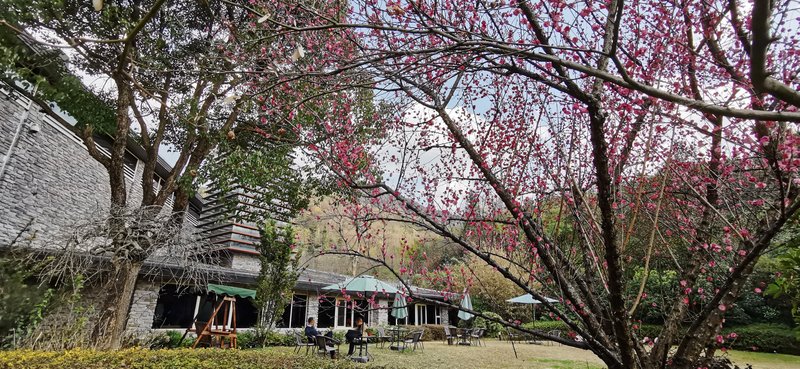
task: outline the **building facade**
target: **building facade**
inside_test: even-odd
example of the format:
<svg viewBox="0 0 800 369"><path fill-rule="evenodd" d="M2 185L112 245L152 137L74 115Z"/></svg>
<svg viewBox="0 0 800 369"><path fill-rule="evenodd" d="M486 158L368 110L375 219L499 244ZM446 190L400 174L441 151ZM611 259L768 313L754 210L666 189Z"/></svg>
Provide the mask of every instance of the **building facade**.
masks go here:
<svg viewBox="0 0 800 369"><path fill-rule="evenodd" d="M17 242L25 242L33 247L47 247L46 243L56 234L94 214L107 212L110 205L108 176L105 168L89 155L82 141L72 130L44 114L34 105L30 112L16 146L8 159L7 168L0 182L0 247ZM433 304L413 303L409 305L409 317L402 321L394 321L389 313L394 295L374 296L372 305L366 301L372 296L343 296L338 292L323 291L323 287L346 280L348 276L305 269L297 282L292 300L278 323L278 328L303 328L307 317L317 317L319 327L350 328L356 317L363 317L369 325L413 324L447 324L455 317L452 312ZM255 246L258 241L258 230L254 225L227 218L219 203L220 194L212 194L205 199L194 198L187 212L186 227L215 244L225 253L226 261L214 270L222 277L218 282L243 287L253 286L258 275L260 264ZM138 333L161 329L176 330L189 328L196 317L211 313L211 300L203 289L170 284L167 272L160 278L158 271L168 269L167 265L147 265L148 272L143 274L137 284L127 326L129 332ZM6 153L28 103L27 99L6 86L0 86L0 152ZM131 204L141 201L141 186L144 151L132 145L126 154L125 175ZM239 298L237 309L237 324L241 329L255 325L257 314L251 301ZM442 293L417 288L414 293L431 299L444 299ZM168 173L169 166L160 160L157 172ZM103 140L98 136L98 149L103 150ZM35 124L39 130L27 129Z"/></svg>

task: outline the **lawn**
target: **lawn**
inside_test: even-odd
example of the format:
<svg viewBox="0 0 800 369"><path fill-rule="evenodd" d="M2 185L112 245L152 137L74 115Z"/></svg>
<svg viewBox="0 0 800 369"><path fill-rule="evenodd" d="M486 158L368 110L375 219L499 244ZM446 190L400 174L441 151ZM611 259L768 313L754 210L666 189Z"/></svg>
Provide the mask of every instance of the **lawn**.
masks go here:
<svg viewBox="0 0 800 369"><path fill-rule="evenodd" d="M487 340L485 347L449 346L441 342L426 342L424 350L401 353L384 348L370 347L374 360L368 366L344 360L331 360L303 354L295 355L291 347L277 347L250 350L190 349L157 350L133 349L114 351L73 350L65 352L31 351L27 350L7 351L0 350L0 369L105 369L118 368L163 369L195 368L210 369L226 368L239 369L269 369L273 368L294 369L354 369L371 367L384 369L417 368L421 369L484 368L508 369L512 368L597 369L604 368L602 362L590 352L558 345L542 345L516 344L518 358L516 358L509 342L505 341ZM752 364L754 369L800 369L800 356L747 352L740 351L727 353L735 363L741 366ZM346 345L341 345L342 350L346 350Z"/></svg>
<svg viewBox="0 0 800 369"><path fill-rule="evenodd" d="M374 357L372 364L393 368L443 369L462 368L487 368L510 369L520 368L587 369L605 368L601 360L589 351L556 345L545 345L518 343L516 347L518 358L515 358L511 345L508 341L486 340L486 347L449 346L441 342L426 342L424 350L400 353L387 349L370 347L370 352ZM738 351L728 351L732 361L742 367L746 364L752 364L754 369L800 369L800 356ZM346 351L346 346L342 344L341 349ZM286 350L285 347L277 350Z"/></svg>

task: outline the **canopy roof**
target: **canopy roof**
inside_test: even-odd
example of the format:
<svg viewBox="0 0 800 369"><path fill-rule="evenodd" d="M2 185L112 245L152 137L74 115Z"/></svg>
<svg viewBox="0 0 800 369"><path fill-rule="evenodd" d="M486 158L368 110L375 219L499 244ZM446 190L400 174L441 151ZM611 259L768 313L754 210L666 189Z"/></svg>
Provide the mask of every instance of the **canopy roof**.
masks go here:
<svg viewBox="0 0 800 369"><path fill-rule="evenodd" d="M387 283L368 275L364 275L348 279L343 282L332 284L324 287L321 289L332 291L342 290L354 292L377 292L381 293L394 294L398 292L397 288Z"/></svg>
<svg viewBox="0 0 800 369"><path fill-rule="evenodd" d="M246 298L256 298L256 291L254 290L231 286L222 285L214 284L208 284L208 292L212 292L219 295L223 295L239 297Z"/></svg>
<svg viewBox="0 0 800 369"><path fill-rule="evenodd" d="M505 301L513 303L530 304L539 304L543 302L537 299L536 299L530 294L526 294L524 295L518 296ZM544 297L545 300L550 303L558 303L559 301L548 297Z"/></svg>

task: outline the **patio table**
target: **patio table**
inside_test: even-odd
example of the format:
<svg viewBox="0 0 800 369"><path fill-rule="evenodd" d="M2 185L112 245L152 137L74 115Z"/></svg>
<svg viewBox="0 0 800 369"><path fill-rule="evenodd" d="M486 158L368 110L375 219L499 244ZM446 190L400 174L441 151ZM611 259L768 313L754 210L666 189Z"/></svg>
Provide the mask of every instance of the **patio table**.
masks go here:
<svg viewBox="0 0 800 369"><path fill-rule="evenodd" d="M399 350L402 340L405 335L409 330L407 328L397 327L398 326L387 329L391 337L390 350Z"/></svg>
<svg viewBox="0 0 800 369"><path fill-rule="evenodd" d="M471 341L469 340L470 336L471 329L467 328L457 328L459 341L458 339L458 345L467 345L467 346L471 345Z"/></svg>

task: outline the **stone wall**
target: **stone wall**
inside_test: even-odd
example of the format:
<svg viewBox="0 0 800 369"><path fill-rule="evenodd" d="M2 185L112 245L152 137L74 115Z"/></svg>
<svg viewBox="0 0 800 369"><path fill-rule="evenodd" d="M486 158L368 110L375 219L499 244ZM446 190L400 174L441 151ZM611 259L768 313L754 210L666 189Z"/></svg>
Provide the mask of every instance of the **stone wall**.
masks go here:
<svg viewBox="0 0 800 369"><path fill-rule="evenodd" d="M439 306L440 322L441 325L449 325L449 308L443 306Z"/></svg>
<svg viewBox="0 0 800 369"><path fill-rule="evenodd" d="M4 175L0 180L0 215L0 245L7 245L33 219L32 230L25 235L29 238L35 234L35 245L49 240L63 228L109 207L110 188L106 169L91 157L77 137L63 127L47 123L34 104L29 117L29 122L37 122L42 129L34 134L24 127L17 146L12 154ZM23 105L14 99L7 99L5 93L0 93L0 155L5 155L24 109Z"/></svg>
<svg viewBox="0 0 800 369"><path fill-rule="evenodd" d="M242 253L233 253L232 257L231 266L232 269L258 273L260 271L261 267L260 261L257 255L246 254Z"/></svg>
<svg viewBox="0 0 800 369"><path fill-rule="evenodd" d="M161 285L161 284L143 280L139 280L137 283L128 318L126 329L129 332L133 332L139 334L143 332L149 332L153 325L154 315Z"/></svg>
<svg viewBox="0 0 800 369"><path fill-rule="evenodd" d="M317 318L319 311L319 300L320 296L316 294L308 294L307 301L306 317L305 319L306 323L309 317L313 317Z"/></svg>
<svg viewBox="0 0 800 369"><path fill-rule="evenodd" d="M382 299L378 300L379 310L377 310L377 323L381 326L385 326L389 324L388 319L390 311L389 310L389 301Z"/></svg>

